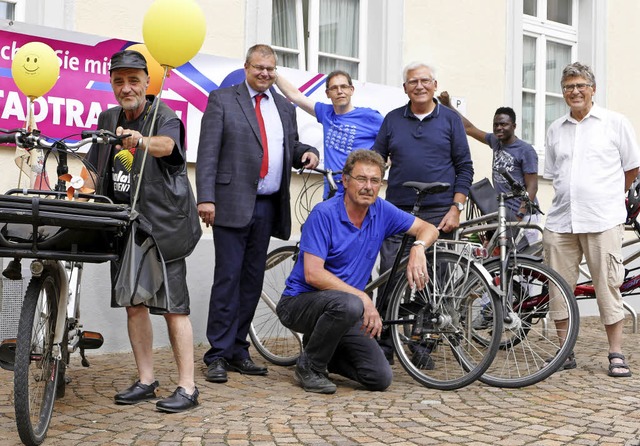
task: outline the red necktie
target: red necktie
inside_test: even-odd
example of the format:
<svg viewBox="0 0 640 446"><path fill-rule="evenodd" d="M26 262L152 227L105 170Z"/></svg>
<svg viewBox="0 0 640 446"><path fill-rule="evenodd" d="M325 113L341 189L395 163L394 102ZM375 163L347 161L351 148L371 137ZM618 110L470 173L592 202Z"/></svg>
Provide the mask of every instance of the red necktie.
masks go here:
<svg viewBox="0 0 640 446"><path fill-rule="evenodd" d="M255 96L256 103L255 108L256 115L260 131L263 149L263 154L262 163L260 171L260 178L264 178L267 174L269 161L268 160L268 143L266 131L264 122L261 110L260 103L261 99L265 98L267 94L261 93Z"/></svg>

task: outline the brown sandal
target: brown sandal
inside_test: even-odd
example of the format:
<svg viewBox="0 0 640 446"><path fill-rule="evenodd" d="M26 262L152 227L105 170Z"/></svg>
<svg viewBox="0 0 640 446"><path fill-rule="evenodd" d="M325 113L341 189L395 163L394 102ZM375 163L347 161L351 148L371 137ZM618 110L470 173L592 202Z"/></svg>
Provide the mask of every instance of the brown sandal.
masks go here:
<svg viewBox="0 0 640 446"><path fill-rule="evenodd" d="M632 372L630 370L629 366L626 364L624 355L620 353L609 353L608 357L609 363L608 376L613 377L628 377L632 376ZM623 361L620 363L613 363L611 359L619 359ZM626 369L626 372L614 372L614 369Z"/></svg>

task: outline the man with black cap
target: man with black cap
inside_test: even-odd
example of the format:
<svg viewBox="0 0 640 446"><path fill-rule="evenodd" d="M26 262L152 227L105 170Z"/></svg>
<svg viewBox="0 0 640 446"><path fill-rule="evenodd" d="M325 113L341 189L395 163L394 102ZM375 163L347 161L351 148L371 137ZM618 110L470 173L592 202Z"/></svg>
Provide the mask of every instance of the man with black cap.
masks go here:
<svg viewBox="0 0 640 446"><path fill-rule="evenodd" d="M108 196L116 203L131 203L139 180L139 195L136 210L150 222L155 239L166 263L168 296L162 286L152 301L132 306L126 306L129 336L138 371L139 379L129 388L115 395L116 404L132 404L156 398L155 391L159 385L154 376L152 347L153 335L149 313L164 315L168 327L169 337L178 369L178 387L172 395L156 402L157 409L166 412L181 412L197 406L199 393L194 381L193 331L189 317L189 296L186 281L186 257L191 253L201 234L195 202L187 176L184 146L185 131L183 123L169 107L157 98L145 95L150 80L144 56L137 51L125 50L114 54L111 59L110 82L119 106L102 112L98 118L98 128L115 131L118 135L126 134L121 146L93 145L86 158L96 169L99 175L95 182L97 192ZM153 137L149 135L156 106L158 108ZM156 306L156 302L164 302L163 309ZM112 297L112 306L120 306ZM138 175L144 162L143 175Z"/></svg>

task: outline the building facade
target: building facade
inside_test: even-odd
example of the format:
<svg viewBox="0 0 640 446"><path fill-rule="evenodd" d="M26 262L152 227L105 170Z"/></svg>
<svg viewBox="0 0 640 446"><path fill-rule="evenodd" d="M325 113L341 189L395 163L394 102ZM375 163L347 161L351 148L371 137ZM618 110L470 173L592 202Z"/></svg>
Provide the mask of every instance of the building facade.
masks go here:
<svg viewBox="0 0 640 446"><path fill-rule="evenodd" d="M307 71L327 73L335 68L346 69L357 81L397 87L402 101L407 100L401 89L403 67L414 60L423 61L435 67L439 91L448 90L462 111L478 128L491 131L494 110L501 105L513 107L518 117L516 135L534 145L539 154L541 172L544 158L544 139L547 126L566 111L560 87L560 72L566 64L578 60L593 67L598 85L595 100L601 105L625 114L640 132L640 111L634 107L640 93L624 84L631 74L640 72L640 58L635 49L640 33L633 20L640 15L640 2L634 0L270 0L197 0L205 16L208 30L201 53L243 60L247 48L256 43L270 43L279 51L281 65ZM142 43L143 16L153 0L0 0L0 23L6 29L10 20ZM194 306L207 299L212 271L211 235L209 230L190 261L190 278L199 277L203 280L191 281ZM491 154L484 145L470 140L477 180L491 175ZM539 196L543 210L549 207L551 196L550 185L541 179ZM207 310L195 308L193 312L197 338L202 341L204 322L197 318ZM0 146L0 161L7 167L14 151ZM97 280L97 290L107 303L108 289L104 280ZM10 188L13 171L0 178L0 187ZM126 336L113 334L123 345L111 346L112 351L126 347ZM358 105L357 91L353 102Z"/></svg>

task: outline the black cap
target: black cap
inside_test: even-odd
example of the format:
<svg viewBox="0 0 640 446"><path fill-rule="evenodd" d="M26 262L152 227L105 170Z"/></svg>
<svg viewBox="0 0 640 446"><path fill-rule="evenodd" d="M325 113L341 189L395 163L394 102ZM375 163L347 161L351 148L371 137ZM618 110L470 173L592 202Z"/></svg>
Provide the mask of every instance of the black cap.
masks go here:
<svg viewBox="0 0 640 446"><path fill-rule="evenodd" d="M126 50L115 53L111 58L110 72L116 69L128 68L143 69L148 75L147 63L145 57L140 53L136 51L132 50Z"/></svg>

